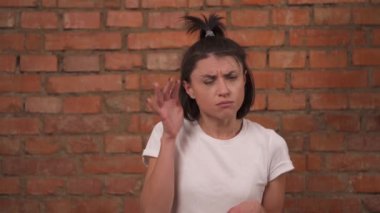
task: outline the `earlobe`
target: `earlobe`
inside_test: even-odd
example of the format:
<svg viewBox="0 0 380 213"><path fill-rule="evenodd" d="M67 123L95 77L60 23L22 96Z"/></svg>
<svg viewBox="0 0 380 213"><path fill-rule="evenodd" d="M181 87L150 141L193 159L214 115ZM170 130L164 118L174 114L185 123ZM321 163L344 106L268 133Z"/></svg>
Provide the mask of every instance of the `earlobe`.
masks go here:
<svg viewBox="0 0 380 213"><path fill-rule="evenodd" d="M195 99L194 96L193 91L191 87L190 83L186 82L188 81L183 81L183 86L187 94L193 99Z"/></svg>

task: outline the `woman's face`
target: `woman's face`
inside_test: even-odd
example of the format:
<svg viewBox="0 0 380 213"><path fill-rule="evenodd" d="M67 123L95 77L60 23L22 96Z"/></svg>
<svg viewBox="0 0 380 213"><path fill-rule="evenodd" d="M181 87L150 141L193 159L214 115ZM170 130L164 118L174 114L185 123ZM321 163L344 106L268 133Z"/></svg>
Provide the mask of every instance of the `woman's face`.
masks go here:
<svg viewBox="0 0 380 213"><path fill-rule="evenodd" d="M242 104L244 99L245 75L241 64L236 61L237 60L230 56L220 56L210 55L209 57L198 61L190 77L191 83L184 82L184 87L188 95L196 101L200 110L200 117L204 116L219 119L236 119L236 115Z"/></svg>

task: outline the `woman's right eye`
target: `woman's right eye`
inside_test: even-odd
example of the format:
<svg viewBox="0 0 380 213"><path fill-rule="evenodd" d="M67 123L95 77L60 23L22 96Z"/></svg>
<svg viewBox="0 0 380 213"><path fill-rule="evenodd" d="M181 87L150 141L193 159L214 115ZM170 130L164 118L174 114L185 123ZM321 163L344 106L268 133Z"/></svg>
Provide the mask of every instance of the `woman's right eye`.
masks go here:
<svg viewBox="0 0 380 213"><path fill-rule="evenodd" d="M214 81L214 79L204 79L203 82L205 85L211 85Z"/></svg>

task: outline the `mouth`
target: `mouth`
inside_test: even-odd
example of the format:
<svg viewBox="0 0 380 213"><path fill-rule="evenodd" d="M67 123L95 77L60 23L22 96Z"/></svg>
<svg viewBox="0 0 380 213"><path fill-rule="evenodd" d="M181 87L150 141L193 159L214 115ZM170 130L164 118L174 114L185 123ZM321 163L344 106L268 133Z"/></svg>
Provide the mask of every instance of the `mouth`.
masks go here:
<svg viewBox="0 0 380 213"><path fill-rule="evenodd" d="M224 108L228 108L232 106L233 105L233 101L223 101L216 104L218 107Z"/></svg>

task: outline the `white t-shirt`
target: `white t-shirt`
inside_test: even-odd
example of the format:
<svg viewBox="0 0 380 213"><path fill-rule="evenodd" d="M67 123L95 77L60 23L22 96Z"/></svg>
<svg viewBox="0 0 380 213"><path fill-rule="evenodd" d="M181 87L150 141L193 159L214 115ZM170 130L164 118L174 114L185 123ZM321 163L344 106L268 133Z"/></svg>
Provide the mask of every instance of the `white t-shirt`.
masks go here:
<svg viewBox="0 0 380 213"><path fill-rule="evenodd" d="M227 140L223 140L212 138L204 132L196 121L192 122L185 120L182 128L176 140L176 184L175 199L173 208L173 212L184 213L221 213L226 212L234 206L244 201L255 199L261 203L266 184L280 175L293 169L294 168L290 159L286 142L273 130L267 129L256 123L243 118L243 125L241 131L234 137ZM162 122L155 125L142 156L158 157L160 148L160 140L163 130Z"/></svg>

